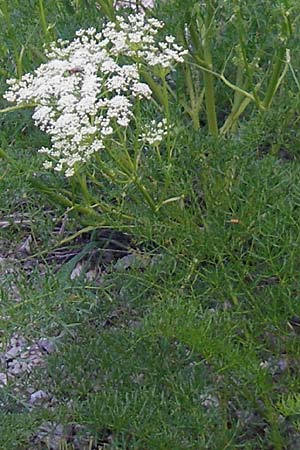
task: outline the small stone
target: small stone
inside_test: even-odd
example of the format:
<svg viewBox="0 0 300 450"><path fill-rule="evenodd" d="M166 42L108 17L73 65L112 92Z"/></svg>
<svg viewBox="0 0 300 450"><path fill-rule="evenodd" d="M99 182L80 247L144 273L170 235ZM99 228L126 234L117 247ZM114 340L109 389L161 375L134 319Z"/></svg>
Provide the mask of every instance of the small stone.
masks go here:
<svg viewBox="0 0 300 450"><path fill-rule="evenodd" d="M288 361L286 359L280 358L282 359L279 359L277 364L280 371L281 372L285 372L283 371L287 370L288 366Z"/></svg>
<svg viewBox="0 0 300 450"><path fill-rule="evenodd" d="M25 254L30 255L31 253L31 244L33 239L31 235L30 235L21 243L22 244L18 247L17 252L21 254Z"/></svg>
<svg viewBox="0 0 300 450"><path fill-rule="evenodd" d="M7 384L7 376L6 374L2 372L1 374L0 372L0 387L6 386Z"/></svg>
<svg viewBox="0 0 300 450"><path fill-rule="evenodd" d="M95 280L97 276L97 271L96 269L92 269L88 271L85 275L86 280L91 281Z"/></svg>
<svg viewBox="0 0 300 450"><path fill-rule="evenodd" d="M49 354L54 352L55 350L55 345L53 341L48 339L43 339L45 338L38 340L39 347L44 351Z"/></svg>
<svg viewBox="0 0 300 450"><path fill-rule="evenodd" d="M33 392L30 396L29 402L30 404L34 404L40 401L46 400L50 397L48 395L45 391L41 390L40 390Z"/></svg>
<svg viewBox="0 0 300 450"><path fill-rule="evenodd" d="M20 348L16 347L13 347L9 349L5 354L5 356L7 360L12 359L18 356L20 352Z"/></svg>
<svg viewBox="0 0 300 450"><path fill-rule="evenodd" d="M82 273L83 268L83 264L79 262L75 267L72 272L70 276L70 279L73 280L76 278L80 277L80 276Z"/></svg>
<svg viewBox="0 0 300 450"><path fill-rule="evenodd" d="M210 394L201 394L200 397L201 405L208 409L213 408L217 408L219 405L219 401L217 397Z"/></svg>

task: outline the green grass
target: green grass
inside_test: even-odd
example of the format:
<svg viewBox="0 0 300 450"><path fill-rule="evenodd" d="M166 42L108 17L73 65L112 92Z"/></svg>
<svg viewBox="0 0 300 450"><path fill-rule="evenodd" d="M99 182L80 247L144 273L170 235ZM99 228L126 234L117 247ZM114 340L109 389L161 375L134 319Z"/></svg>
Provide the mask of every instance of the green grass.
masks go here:
<svg viewBox="0 0 300 450"><path fill-rule="evenodd" d="M45 137L33 127L28 113L19 113L1 115L1 146L13 161L13 165L1 159L0 211L1 219L10 218L11 225L0 230L2 264L0 258L0 341L4 347L15 332L24 335L30 344L44 337L56 341L57 351L46 357L47 364L20 378L10 380L7 386L0 389L0 448L4 450L48 448L45 443L40 444L33 438L45 421L63 425L78 424L95 440L95 448L146 450L298 449L300 401L299 400L300 346L297 320L300 316L299 281L300 198L299 135L297 119L298 97L292 77L288 78L269 112L262 114L250 109L244 117L237 136L214 139L207 136L206 125L196 134L186 116L179 114L180 104L173 105L176 124L181 129L176 145L172 170L172 196L185 194L184 205L170 204L154 218L142 205L135 212L137 218L131 230L131 253L142 255L146 264L124 268L117 263L121 250L110 239L108 233L103 240L95 233L67 245L70 252L74 245L85 257L90 247L97 252L90 257L92 265L99 264L103 273L101 282L88 281L83 277L72 281L69 276L78 260L70 258L66 265L49 258L55 245L80 229L76 219L71 216L62 229L63 208L52 204L34 189L31 179L37 176L52 186L64 187L64 180L42 169L36 149L46 143ZM2 31L3 80L16 71L15 58L25 41L22 65L26 71L40 64L39 52L46 37L40 22L37 2L27 2L31 8L16 0L10 3L12 21L21 25ZM55 24L49 32L69 38L78 27L100 23L99 11L93 6L98 2L55 2L46 5L47 24ZM29 394L20 395L27 386L50 391L55 400L51 406L28 409ZM30 234L33 238L31 254L18 254L18 247ZM151 177L159 176L155 161L150 158L145 163ZM60 445L62 449L80 448L70 437ZM227 100L225 93L221 98L220 117ZM119 193L104 185L111 198ZM18 290L18 302L14 298L13 285ZM26 224L15 223L17 217L26 220ZM123 230L116 219L112 227ZM169 7L163 5L161 14L165 15ZM133 206L129 200L127 208L132 214ZM179 90L184 88L179 74ZM216 51L221 59L222 48Z"/></svg>

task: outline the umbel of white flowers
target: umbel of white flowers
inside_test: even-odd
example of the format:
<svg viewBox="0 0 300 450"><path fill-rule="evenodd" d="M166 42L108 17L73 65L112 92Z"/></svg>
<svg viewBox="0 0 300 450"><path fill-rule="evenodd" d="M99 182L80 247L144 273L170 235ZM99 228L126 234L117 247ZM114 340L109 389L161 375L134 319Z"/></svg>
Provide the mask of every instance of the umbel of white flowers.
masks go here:
<svg viewBox="0 0 300 450"><path fill-rule="evenodd" d="M77 31L74 41L59 40L51 45L46 55L48 61L40 66L31 74L26 74L19 80L8 80L9 88L5 95L6 100L20 105L35 104L33 116L36 125L50 136L51 148L44 147L38 150L46 155L45 168L50 168L63 173L68 177L74 175L76 169L89 159L93 154L105 148L105 143L114 133L117 127L127 128L133 116L133 106L136 99L148 99L152 96L150 88L146 83L142 82L138 68L140 63L153 67L159 67L168 70L176 63L181 62L186 51L176 44L173 36L166 36L163 41L156 42L157 34L164 24L153 18L146 19L142 13L129 15L126 20L122 17L117 17L117 24L109 21L100 32L93 28ZM145 140L152 140L147 129L147 136L143 136ZM163 137L160 125L158 134Z"/></svg>
<svg viewBox="0 0 300 450"><path fill-rule="evenodd" d="M133 0L115 0L114 5L115 9L120 9L125 7L133 9L143 9L141 8L149 9L153 8L155 3L155 0L139 0L141 1Z"/></svg>

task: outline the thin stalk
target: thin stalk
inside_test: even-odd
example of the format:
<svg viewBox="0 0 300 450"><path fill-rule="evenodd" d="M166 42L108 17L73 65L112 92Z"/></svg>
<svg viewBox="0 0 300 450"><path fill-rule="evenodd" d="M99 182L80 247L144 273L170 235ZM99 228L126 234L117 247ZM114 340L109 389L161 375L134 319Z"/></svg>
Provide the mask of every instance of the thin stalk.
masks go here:
<svg viewBox="0 0 300 450"><path fill-rule="evenodd" d="M185 61L184 68L184 72L188 94L189 94L190 104L192 106L189 106L183 102L182 103L186 112L192 120L193 125L195 130L199 130L200 126L199 116L199 112L202 104L203 99L200 94L197 99L197 92L193 81L192 72L188 63ZM185 32L185 28L181 28L178 33L182 46L187 49L189 48L189 44ZM195 44L197 47L197 54L199 55L199 59L202 52L199 42L199 39L195 39ZM197 35L195 28L193 26L193 33ZM190 27L193 25L190 23Z"/></svg>
<svg viewBox="0 0 300 450"><path fill-rule="evenodd" d="M49 29L49 28L46 17L44 5L44 0L39 0L39 11L40 19L42 27L46 40L51 40L51 35Z"/></svg>
<svg viewBox="0 0 300 450"><path fill-rule="evenodd" d="M116 182L116 177L117 179L115 172L112 171L107 168L103 162L101 158L97 153L95 156L99 165L100 166L96 168L100 168L101 172L102 173L104 174L110 179L114 182ZM125 176L128 176L128 174L121 171L121 174Z"/></svg>
<svg viewBox="0 0 300 450"><path fill-rule="evenodd" d="M115 21L116 17L115 9L114 8L113 4L113 0L97 0L98 5L100 6L102 10L106 17L108 17L110 21Z"/></svg>
<svg viewBox="0 0 300 450"><path fill-rule="evenodd" d="M298 89L299 93L300 93L300 84L297 77L292 65L290 61L287 61L287 64L290 70L295 83Z"/></svg>
<svg viewBox="0 0 300 450"><path fill-rule="evenodd" d="M168 84L166 78L166 73L162 72L161 75L162 82L163 88L164 102L165 118L166 116L168 130L167 137L167 146L168 164L170 164L172 156L171 145L170 127L171 123L171 119L170 108L168 92Z"/></svg>
<svg viewBox="0 0 300 450"><path fill-rule="evenodd" d="M157 206L153 200L145 186L143 185L137 177L134 177L132 180L134 184L135 184L139 191L142 195L146 202L149 206L151 208L152 212L156 213L158 211L158 207Z"/></svg>
<svg viewBox="0 0 300 450"><path fill-rule="evenodd" d="M22 45L21 50L16 61L16 63L18 76L20 79L23 73L23 57L25 49L24 45L23 47Z"/></svg>
<svg viewBox="0 0 300 450"><path fill-rule="evenodd" d="M245 29L242 15L241 10L241 6L238 1L239 0L234 0L235 6L235 13L237 18L238 28L238 34L240 45L241 52L245 70L246 74L248 78L248 82L250 83L250 88L252 88L252 93L256 103L258 105L261 103L255 89L253 82L253 70L250 66L248 62L247 54L246 33Z"/></svg>
<svg viewBox="0 0 300 450"><path fill-rule="evenodd" d="M206 111L208 126L210 133L214 136L218 136L218 128L217 121L215 100L214 85L214 80L212 74L208 72L204 72L203 77L204 77L205 97ZM203 39L203 47L204 59L208 67L212 70L213 64L212 65L211 43L212 23L214 15L213 7L211 1L211 0L206 1L207 12L207 16L205 22L205 27Z"/></svg>
<svg viewBox="0 0 300 450"><path fill-rule="evenodd" d="M186 84L188 91L189 94L191 107L189 108L188 112L192 120L193 125L195 130L199 130L200 126L199 115L199 111L200 107L199 103L196 98L192 76L190 68L187 63L186 65L185 63L185 74Z"/></svg>
<svg viewBox="0 0 300 450"><path fill-rule="evenodd" d="M226 77L221 73L216 72L210 69L205 65L203 65L200 63L196 64L192 63L189 63L198 67L204 71L209 73L220 79L220 80L224 82L224 84L231 88L233 90L241 93L256 103L256 99L255 98L252 94L248 92L226 79ZM265 109L261 102L258 105L258 106L260 110L264 111Z"/></svg>
<svg viewBox="0 0 300 450"><path fill-rule="evenodd" d="M107 148L106 149L106 150L109 155L121 170L127 175L129 180L133 183L135 184L139 191L142 195L146 202L150 207L153 212L157 212L157 208L155 203L146 188L141 182L138 178L136 174L134 168L134 166L131 161L132 167L128 168L128 166L123 164L125 163L118 158ZM127 150L126 148L126 153L128 154Z"/></svg>

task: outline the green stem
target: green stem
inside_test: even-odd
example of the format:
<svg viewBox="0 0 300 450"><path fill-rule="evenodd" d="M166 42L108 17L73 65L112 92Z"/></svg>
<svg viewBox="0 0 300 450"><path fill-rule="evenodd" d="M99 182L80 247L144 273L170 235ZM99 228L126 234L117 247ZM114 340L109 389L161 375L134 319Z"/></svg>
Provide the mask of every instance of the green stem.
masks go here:
<svg viewBox="0 0 300 450"><path fill-rule="evenodd" d="M129 180L135 184L139 191L142 195L146 202L150 207L153 212L157 212L157 208L155 203L146 188L141 182L138 178L135 171L135 168L131 160L131 165L130 167L117 157L107 148L106 149L106 150L109 155L121 170L128 176ZM127 150L126 148L126 153L128 154Z"/></svg>
<svg viewBox="0 0 300 450"><path fill-rule="evenodd" d="M218 134L218 128L215 107L215 101L214 90L213 79L211 75L212 74L204 73L205 100L206 108L206 112L208 124L208 127L210 132L213 136L217 136Z"/></svg>
<svg viewBox="0 0 300 450"><path fill-rule="evenodd" d="M195 130L199 130L200 126L199 115L199 111L200 107L199 103L196 98L193 82L192 76L190 68L187 63L186 65L185 63L185 74L186 84L189 94L191 107L187 110L192 120L193 126Z"/></svg>
<svg viewBox="0 0 300 450"><path fill-rule="evenodd" d="M139 191L142 195L146 202L149 206L151 208L152 212L156 213L158 209L157 206L153 200L145 186L143 185L137 177L134 177L132 180L134 184L135 184Z"/></svg>
<svg viewBox="0 0 300 450"><path fill-rule="evenodd" d="M238 86L242 86L243 84L243 69L240 65L239 67L238 65L236 75L236 80L235 84ZM241 102L243 98L243 95L239 92L235 91L234 94L234 99L232 109L234 111Z"/></svg>
<svg viewBox="0 0 300 450"><path fill-rule="evenodd" d="M168 92L168 86L166 78L166 74L163 72L162 71L161 77L163 89L163 100L165 112L165 115L169 123L170 119L170 110Z"/></svg>
<svg viewBox="0 0 300 450"><path fill-rule="evenodd" d="M251 101L251 98L245 97L242 93L238 91L234 91L234 99L231 111L229 115L220 130L220 134L225 134L231 130L236 132L238 120L240 116L244 111L248 105ZM238 66L236 74L236 85L243 85L243 66Z"/></svg>
<svg viewBox="0 0 300 450"><path fill-rule="evenodd" d="M239 104L236 105L235 109L233 109L223 125L220 130L220 134L223 135L230 131L230 129L234 128L238 120L241 115L245 110L251 101L250 99L246 97L242 100L241 100Z"/></svg>
<svg viewBox="0 0 300 450"><path fill-rule="evenodd" d="M243 98L242 94L236 91L234 93L234 99L233 103L232 112L238 112L240 106L243 100ZM243 69L240 65L239 67L238 65L236 75L236 80L235 84L239 86L243 86ZM235 119L231 126L232 130L233 131L237 131L238 119L240 115L243 111L242 110L238 116L235 115ZM250 99L247 104L250 103Z"/></svg>
<svg viewBox="0 0 300 450"><path fill-rule="evenodd" d="M199 35L198 35L194 19L190 24L189 27L190 34L192 43L195 49L197 55L202 59L204 59L203 50L200 43L199 39ZM186 48L188 48L188 44L185 39L185 44ZM183 31L183 38L185 35L185 31Z"/></svg>
<svg viewBox="0 0 300 450"><path fill-rule="evenodd" d="M97 2L101 8L103 12L109 19L109 20L114 21L116 20L116 15L112 0L97 0Z"/></svg>
<svg viewBox="0 0 300 450"><path fill-rule="evenodd" d="M210 133L214 136L218 136L218 130L215 100L214 85L213 74L205 71L203 75L204 79L205 97L206 111L208 126ZM206 1L207 12L207 16L205 22L205 26L203 40L203 45L204 59L209 69L212 69L213 65L212 62L211 45L212 23L214 15L214 12L211 0Z"/></svg>
<svg viewBox="0 0 300 450"><path fill-rule="evenodd" d="M260 101L255 89L253 81L253 68L248 64L247 49L246 38L247 34L244 25L244 21L242 15L240 2L238 0L234 0L235 8L235 12L237 19L238 29L238 33L240 48L244 65L245 72L247 76L253 96L258 107L260 107Z"/></svg>
<svg viewBox="0 0 300 450"><path fill-rule="evenodd" d="M169 128L171 124L171 118L169 101L168 90L168 86L166 78L166 73L162 70L161 76L163 88L164 102L165 117L166 117L168 129L167 138L167 146L168 164L170 164L172 155L171 144L171 140Z"/></svg>
<svg viewBox="0 0 300 450"><path fill-rule="evenodd" d="M222 81L224 82L224 84L231 88L233 90L239 92L253 101L256 102L255 98L252 94L248 92L226 79L226 77L221 73L216 72L210 69L205 65L199 62L200 63L195 64L193 64L203 70L203 72L207 72L213 75L218 78ZM258 106L260 110L264 111L265 109L261 102L258 105ZM198 61L197 57L195 61Z"/></svg>
<svg viewBox="0 0 300 450"><path fill-rule="evenodd" d="M88 188L86 180L86 176L83 174L76 173L76 177L81 190L84 198L88 206L96 201L91 195Z"/></svg>
<svg viewBox="0 0 300 450"><path fill-rule="evenodd" d="M164 100L164 95L162 87L159 84L155 82L151 75L144 69L144 71L142 68L141 73L147 84L148 84L152 91L154 95L160 104L164 107L165 107Z"/></svg>
<svg viewBox="0 0 300 450"><path fill-rule="evenodd" d="M78 204L74 204L72 207L72 209L81 213L87 214L93 216L93 217L101 219L102 215L96 212L93 208L89 207L86 207Z"/></svg>
<svg viewBox="0 0 300 450"><path fill-rule="evenodd" d="M281 71L283 66L285 62L285 58L284 58L286 50L286 48L285 47L281 47L278 51L277 55L276 55L271 78L263 103L264 108L267 109L270 105L275 94L279 86L278 82L281 77L280 76Z"/></svg>
<svg viewBox="0 0 300 450"><path fill-rule="evenodd" d="M43 0L39 0L39 11L40 19L42 27L46 40L51 40L51 36L49 31L49 27L47 23L45 11L44 6L44 2Z"/></svg>
<svg viewBox="0 0 300 450"><path fill-rule="evenodd" d="M36 107L38 105L31 103L33 104L27 104L17 105L10 107L5 108L0 110L0 113L5 113L12 112L23 109L32 108Z"/></svg>
<svg viewBox="0 0 300 450"><path fill-rule="evenodd" d="M16 164L14 160L13 161L1 147L0 150L0 158L1 158L7 161L8 163L13 165L16 166Z"/></svg>

